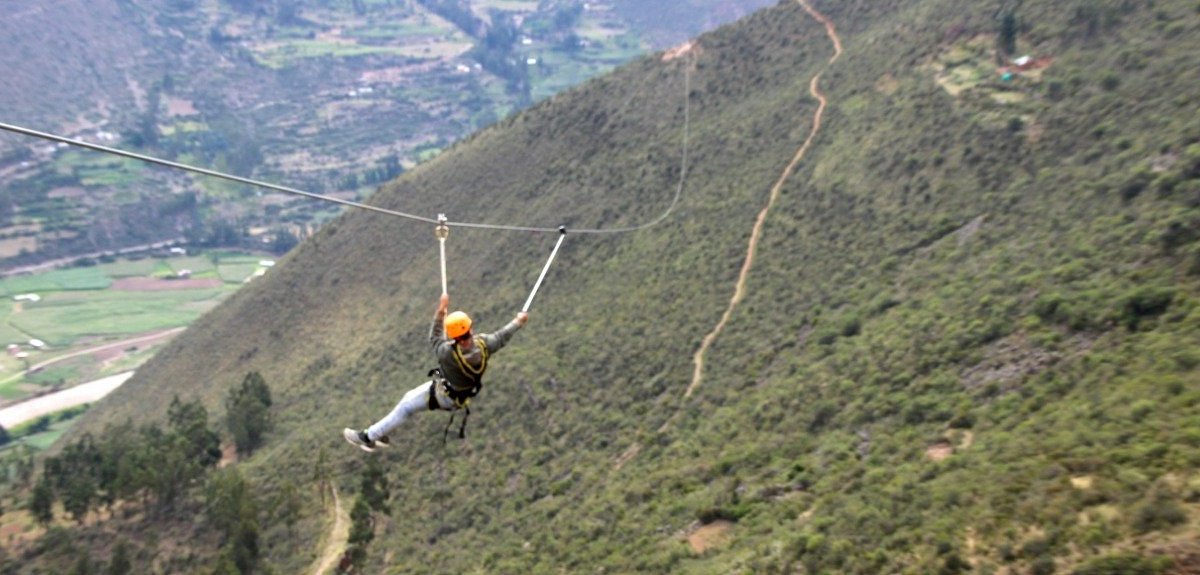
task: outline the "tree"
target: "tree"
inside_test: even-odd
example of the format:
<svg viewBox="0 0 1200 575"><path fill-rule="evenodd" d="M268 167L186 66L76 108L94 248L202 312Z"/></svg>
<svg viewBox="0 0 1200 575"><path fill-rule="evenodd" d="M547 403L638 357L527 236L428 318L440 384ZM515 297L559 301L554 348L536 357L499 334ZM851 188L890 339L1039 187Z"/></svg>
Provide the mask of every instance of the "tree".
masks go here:
<svg viewBox="0 0 1200 575"><path fill-rule="evenodd" d="M92 477L85 475L77 475L71 477L63 496L64 507L76 521L82 524L93 503L97 501L96 492L96 486Z"/></svg>
<svg viewBox="0 0 1200 575"><path fill-rule="evenodd" d="M326 494L329 489L330 481L330 472L328 466L328 457L324 446L322 445L319 449L317 458L313 468L313 483L316 485L321 497L322 507L326 502Z"/></svg>
<svg viewBox="0 0 1200 575"><path fill-rule="evenodd" d="M129 556L129 552L128 543L123 539L118 541L114 549L111 561L106 574L109 575L129 575L132 571L132 565Z"/></svg>
<svg viewBox="0 0 1200 575"><path fill-rule="evenodd" d="M390 496L388 480L385 472L378 462L378 458L369 458L366 468L361 479L361 498L366 501L370 509L386 513L389 509L388 502Z"/></svg>
<svg viewBox="0 0 1200 575"><path fill-rule="evenodd" d="M211 575L242 575L233 557L233 551L225 547L222 551L217 561L209 573Z"/></svg>
<svg viewBox="0 0 1200 575"><path fill-rule="evenodd" d="M283 226L278 226L271 230L272 240L269 246L269 250L276 255L281 255L285 254L297 245L300 240L290 228Z"/></svg>
<svg viewBox="0 0 1200 575"><path fill-rule="evenodd" d="M348 548L345 554L344 561L348 560L352 570L354 565L361 565L366 557L366 547L374 538L374 526L369 505L364 497L360 495L356 500L351 512L351 528L348 540Z"/></svg>
<svg viewBox="0 0 1200 575"><path fill-rule="evenodd" d="M224 534L225 541L224 545L230 552L233 561L241 573L252 572L257 564L259 553L259 534L258 505L253 496L253 489L235 468L230 468L217 473L211 477L206 487L206 515L214 527Z"/></svg>
<svg viewBox="0 0 1200 575"><path fill-rule="evenodd" d="M71 572L72 575L91 575L92 571L92 564L88 554L81 554L74 565Z"/></svg>
<svg viewBox="0 0 1200 575"><path fill-rule="evenodd" d="M300 515L303 509L303 500L301 499L299 490L294 482L286 479L272 508L278 510L279 517L284 523L288 530L289 537L294 537L294 526L299 521Z"/></svg>
<svg viewBox="0 0 1200 575"><path fill-rule="evenodd" d="M1016 40L1018 29L1018 23L1016 15L1013 10L1007 10L1000 16L1000 26L997 41L997 46L1002 55L1007 57L1013 55L1016 51Z"/></svg>
<svg viewBox="0 0 1200 575"><path fill-rule="evenodd" d="M245 378L241 386L232 390L226 399L226 423L239 453L249 453L262 444L264 434L271 428L271 423L269 409L272 403L270 390L262 376L257 372L250 372Z"/></svg>
<svg viewBox="0 0 1200 575"><path fill-rule="evenodd" d="M0 446L6 445L12 441L12 438L10 434L7 429L0 425Z"/></svg>
<svg viewBox="0 0 1200 575"><path fill-rule="evenodd" d="M48 430L51 423L51 420L49 416L41 416L30 425L28 429L27 435L33 435Z"/></svg>
<svg viewBox="0 0 1200 575"><path fill-rule="evenodd" d="M181 437L187 445L187 452L190 457L194 458L199 465L206 467L214 465L220 461L221 455L219 436L208 428L207 412L198 400L185 403L176 396L169 407L168 412L168 420L173 432Z"/></svg>
<svg viewBox="0 0 1200 575"><path fill-rule="evenodd" d="M53 518L53 513L54 495L53 490L47 479L43 476L34 487L28 507L35 519L39 524L48 525Z"/></svg>

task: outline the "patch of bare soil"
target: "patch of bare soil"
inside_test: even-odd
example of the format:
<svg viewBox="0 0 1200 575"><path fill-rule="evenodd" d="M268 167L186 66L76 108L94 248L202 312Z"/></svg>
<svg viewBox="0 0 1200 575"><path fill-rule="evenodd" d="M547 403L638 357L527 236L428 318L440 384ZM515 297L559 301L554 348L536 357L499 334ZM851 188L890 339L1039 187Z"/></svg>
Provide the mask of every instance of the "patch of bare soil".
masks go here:
<svg viewBox="0 0 1200 575"><path fill-rule="evenodd" d="M235 444L230 443L222 446L221 451L222 455L220 460L217 465L218 468L223 468L237 462L238 458Z"/></svg>
<svg viewBox="0 0 1200 575"><path fill-rule="evenodd" d="M221 279L213 278L189 279L165 279L139 277L135 278L124 278L114 281L111 288L116 290L131 291L153 291L199 289L218 287L222 285Z"/></svg>
<svg viewBox="0 0 1200 575"><path fill-rule="evenodd" d="M996 385L1005 392L1018 388L1030 376L1036 374L1061 361L1064 356L1060 353L1040 348L1029 342L1023 333L1017 333L994 342L984 349L984 358L977 364L968 368L963 372L961 381L967 389L975 389L988 385ZM1081 338L1071 346L1076 350L1072 354L1086 352L1094 341Z"/></svg>
<svg viewBox="0 0 1200 575"><path fill-rule="evenodd" d="M880 93L886 95L893 95L899 88L900 84L896 77L890 73L887 73L879 78L875 85L875 89Z"/></svg>
<svg viewBox="0 0 1200 575"><path fill-rule="evenodd" d="M167 99L168 107L168 114L173 117L184 116L191 116L199 114L192 101L185 99L172 97Z"/></svg>
<svg viewBox="0 0 1200 575"><path fill-rule="evenodd" d="M682 45L666 51L662 57L662 61L666 62L688 54L692 49L695 43L690 41Z"/></svg>
<svg viewBox="0 0 1200 575"><path fill-rule="evenodd" d="M87 192L84 188L72 186L66 186L53 189L47 193L47 197L53 199L65 199L78 200L86 197Z"/></svg>
<svg viewBox="0 0 1200 575"><path fill-rule="evenodd" d="M945 459L954 453L954 447L947 441L942 441L930 446L926 449L926 456L934 461L940 461Z"/></svg>
<svg viewBox="0 0 1200 575"><path fill-rule="evenodd" d="M729 539L729 535L734 525L732 522L724 520L718 520L711 523L697 527L687 535L687 540L689 545L695 553L702 554L709 549L722 545Z"/></svg>

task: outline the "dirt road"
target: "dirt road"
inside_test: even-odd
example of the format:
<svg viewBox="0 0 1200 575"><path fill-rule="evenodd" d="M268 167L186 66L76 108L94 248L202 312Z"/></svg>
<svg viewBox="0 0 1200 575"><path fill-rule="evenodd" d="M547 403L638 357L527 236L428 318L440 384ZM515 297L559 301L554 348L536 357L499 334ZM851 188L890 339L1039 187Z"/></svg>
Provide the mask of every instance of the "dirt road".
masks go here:
<svg viewBox="0 0 1200 575"><path fill-rule="evenodd" d="M79 385L62 391L38 397L0 410L0 424L7 429L19 424L36 419L41 416L86 403L92 403L102 398L128 380L135 373L131 371Z"/></svg>

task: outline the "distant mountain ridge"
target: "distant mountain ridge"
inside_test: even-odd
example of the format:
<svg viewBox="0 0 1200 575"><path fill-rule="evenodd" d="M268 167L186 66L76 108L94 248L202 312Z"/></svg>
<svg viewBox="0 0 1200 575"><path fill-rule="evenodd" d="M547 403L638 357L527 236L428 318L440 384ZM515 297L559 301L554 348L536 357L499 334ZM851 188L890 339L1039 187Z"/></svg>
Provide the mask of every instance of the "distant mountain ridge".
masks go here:
<svg viewBox="0 0 1200 575"><path fill-rule="evenodd" d="M572 3L368 2L197 0L64 2L13 8L0 22L0 43L13 48L0 55L8 79L0 89L5 122L310 190L352 197L365 194L459 138L519 108L645 52L651 29L656 38L681 38L762 5L764 0L695 0L687 18L628 20L654 2L625 2L620 14L608 2ZM3 133L0 145L0 260L14 266L185 235L196 245L219 243L221 238L265 229L268 242L281 235L304 236L338 212L334 207L275 195L259 201L260 191L181 173L146 170L140 165ZM462 29L456 22L460 12L482 28Z"/></svg>

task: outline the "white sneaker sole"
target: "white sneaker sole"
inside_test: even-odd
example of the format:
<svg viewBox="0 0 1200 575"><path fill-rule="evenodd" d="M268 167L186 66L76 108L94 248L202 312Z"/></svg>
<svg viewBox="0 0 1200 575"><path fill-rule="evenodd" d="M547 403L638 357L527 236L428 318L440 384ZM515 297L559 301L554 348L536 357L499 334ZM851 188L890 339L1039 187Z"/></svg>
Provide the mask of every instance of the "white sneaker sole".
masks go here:
<svg viewBox="0 0 1200 575"><path fill-rule="evenodd" d="M367 452L373 452L374 448L362 442L357 431L346 427L343 431L343 436L346 441L354 445Z"/></svg>

